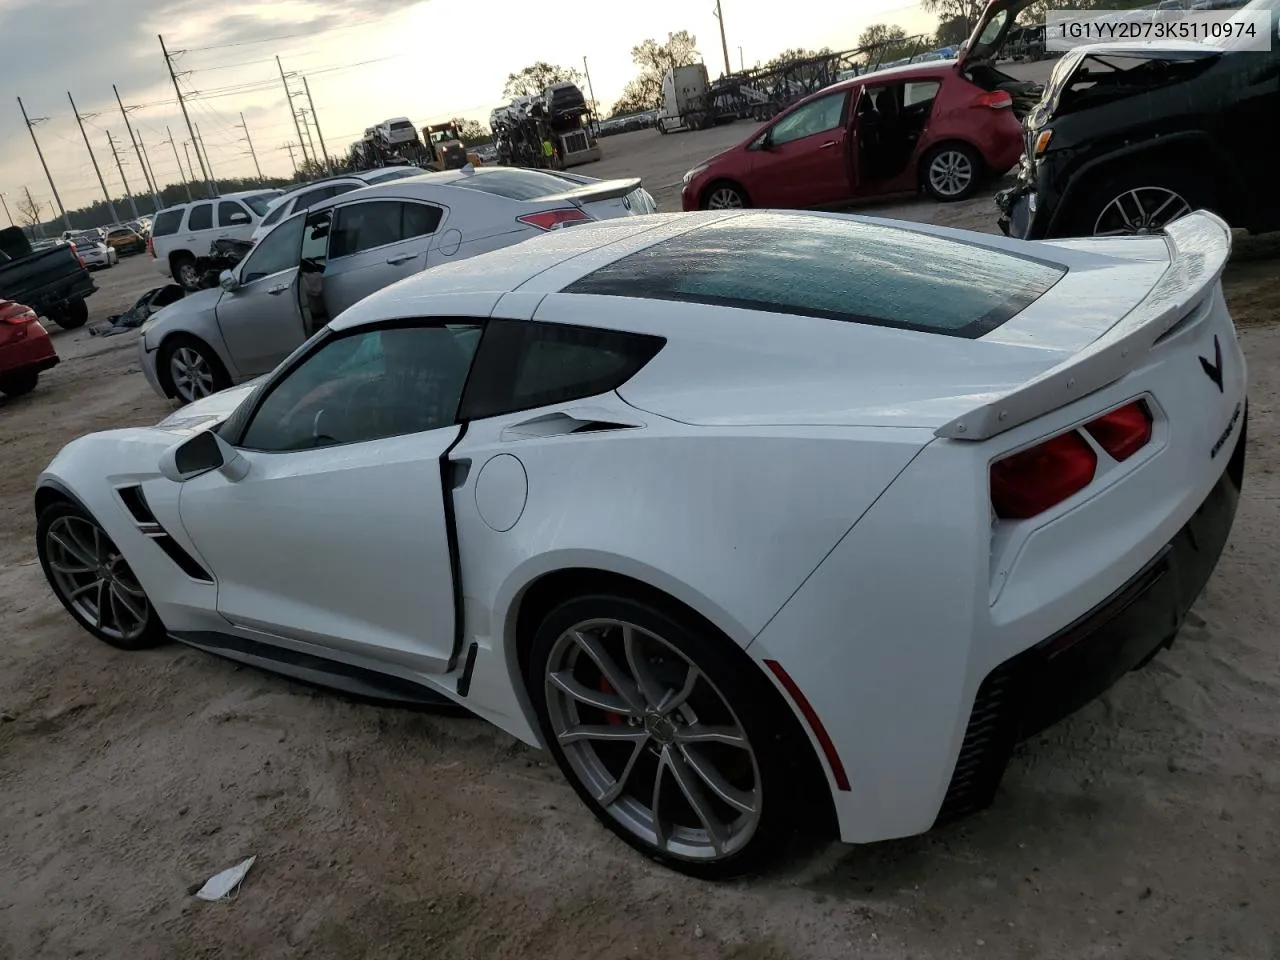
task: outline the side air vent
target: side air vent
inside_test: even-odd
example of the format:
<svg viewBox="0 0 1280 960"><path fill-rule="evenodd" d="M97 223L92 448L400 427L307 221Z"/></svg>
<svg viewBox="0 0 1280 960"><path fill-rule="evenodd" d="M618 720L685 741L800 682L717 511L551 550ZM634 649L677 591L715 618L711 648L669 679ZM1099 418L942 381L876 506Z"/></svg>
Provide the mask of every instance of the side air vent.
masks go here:
<svg viewBox="0 0 1280 960"><path fill-rule="evenodd" d="M184 574L194 580L207 583L213 583L214 579L159 523L150 509L140 485L118 488L118 493L125 507L136 522L139 530L156 544Z"/></svg>

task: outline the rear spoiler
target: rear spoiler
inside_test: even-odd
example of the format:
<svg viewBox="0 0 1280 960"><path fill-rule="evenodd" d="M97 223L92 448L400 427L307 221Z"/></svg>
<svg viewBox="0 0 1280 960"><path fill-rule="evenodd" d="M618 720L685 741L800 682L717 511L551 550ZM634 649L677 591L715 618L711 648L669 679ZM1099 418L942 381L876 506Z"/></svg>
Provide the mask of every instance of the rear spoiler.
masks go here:
<svg viewBox="0 0 1280 960"><path fill-rule="evenodd" d="M642 182L640 178L634 177L601 181L597 183L591 183L563 192L536 198L536 202L568 202L576 204L622 198L640 188Z"/></svg>
<svg viewBox="0 0 1280 960"><path fill-rule="evenodd" d="M934 434L941 438L978 441L988 439L1068 404L1113 383L1128 373L1155 343L1203 300L1220 277L1231 252L1232 236L1229 225L1213 213L1202 210L1186 215L1163 229L1170 264L1145 298L1107 332L1074 356L1008 392L995 397L938 428Z"/></svg>

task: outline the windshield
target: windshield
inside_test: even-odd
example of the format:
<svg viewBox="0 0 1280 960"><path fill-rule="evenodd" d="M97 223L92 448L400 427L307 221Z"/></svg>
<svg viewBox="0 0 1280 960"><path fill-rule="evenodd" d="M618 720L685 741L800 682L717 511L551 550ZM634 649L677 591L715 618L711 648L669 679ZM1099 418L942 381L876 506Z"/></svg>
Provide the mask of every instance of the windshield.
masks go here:
<svg viewBox="0 0 1280 960"><path fill-rule="evenodd" d="M265 214L273 200L281 194L278 192L269 193L243 198L243 202L251 208L257 216L261 217Z"/></svg>

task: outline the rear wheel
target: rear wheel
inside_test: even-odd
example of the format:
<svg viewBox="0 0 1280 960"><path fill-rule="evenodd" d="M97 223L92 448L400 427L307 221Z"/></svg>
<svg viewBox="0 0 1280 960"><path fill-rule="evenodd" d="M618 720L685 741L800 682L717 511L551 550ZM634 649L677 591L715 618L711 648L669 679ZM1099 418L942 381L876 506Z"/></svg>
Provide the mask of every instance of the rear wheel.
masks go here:
<svg viewBox="0 0 1280 960"><path fill-rule="evenodd" d="M728 878L764 868L796 831L801 758L812 755L807 743L797 737L798 725L767 680L725 638L666 608L620 595L601 594L569 600L551 611L537 630L529 660L527 682L547 746L580 798L608 828L637 850L678 871L707 879Z"/></svg>
<svg viewBox="0 0 1280 960"><path fill-rule="evenodd" d="M170 261L172 277L187 291L196 291L199 287L199 276L195 266L195 259L188 254L175 254Z"/></svg>
<svg viewBox="0 0 1280 960"><path fill-rule="evenodd" d="M704 192L702 202L702 208L710 210L725 209L737 209L744 208L749 206L748 198L742 188L727 181L719 181L708 187Z"/></svg>
<svg viewBox="0 0 1280 960"><path fill-rule="evenodd" d="M37 524L37 553L44 573L58 599L82 627L99 639L118 648L133 650L156 646L165 641L165 631L146 594L124 558L98 522L83 509L67 501L59 501L49 505L40 513Z"/></svg>
<svg viewBox="0 0 1280 960"><path fill-rule="evenodd" d="M84 325L88 319L88 312L87 303L82 299L71 301L66 304L57 312L49 316L61 329L75 329Z"/></svg>
<svg viewBox="0 0 1280 960"><path fill-rule="evenodd" d="M0 377L0 392L10 397L15 397L24 395L34 390L38 382L38 372L32 371L20 371Z"/></svg>
<svg viewBox="0 0 1280 960"><path fill-rule="evenodd" d="M922 180L926 192L936 200L943 202L953 202L967 199L977 190L981 182L984 165L982 158L973 148L961 143L947 143L937 146L927 154L922 164Z"/></svg>

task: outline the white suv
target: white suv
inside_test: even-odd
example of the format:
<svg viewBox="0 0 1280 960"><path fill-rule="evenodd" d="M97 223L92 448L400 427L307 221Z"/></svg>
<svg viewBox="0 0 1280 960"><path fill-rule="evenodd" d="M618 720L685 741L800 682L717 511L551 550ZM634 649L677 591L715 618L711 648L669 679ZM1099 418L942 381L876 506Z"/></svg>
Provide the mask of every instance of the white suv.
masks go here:
<svg viewBox="0 0 1280 960"><path fill-rule="evenodd" d="M169 276L188 289L194 289L198 281L195 265L196 258L207 256L214 240L227 238L248 241L267 210L271 201L282 194L281 190L269 189L227 194L215 198L195 201L166 208L155 216L148 248L160 273Z"/></svg>

